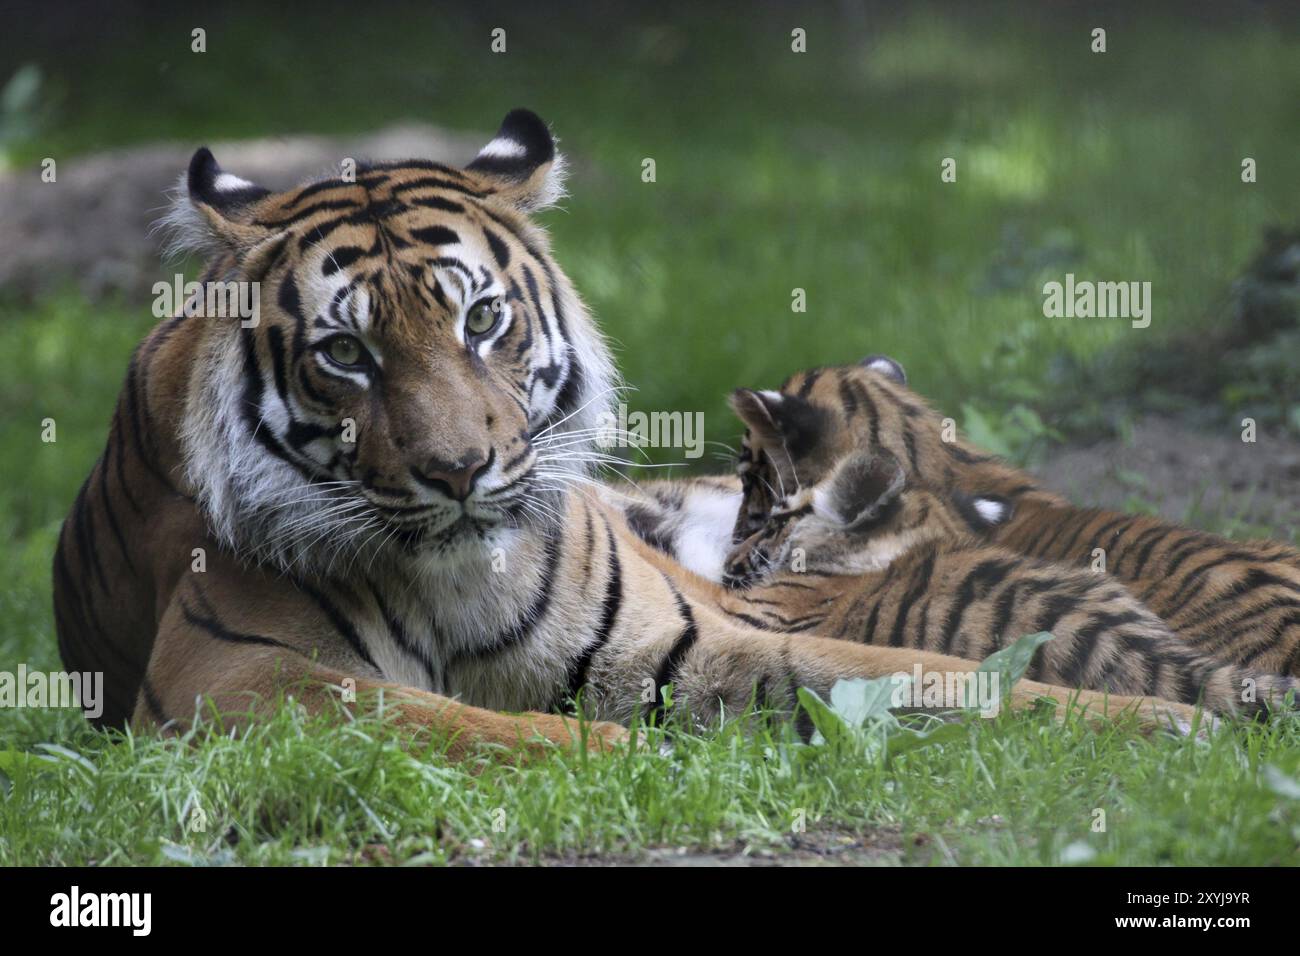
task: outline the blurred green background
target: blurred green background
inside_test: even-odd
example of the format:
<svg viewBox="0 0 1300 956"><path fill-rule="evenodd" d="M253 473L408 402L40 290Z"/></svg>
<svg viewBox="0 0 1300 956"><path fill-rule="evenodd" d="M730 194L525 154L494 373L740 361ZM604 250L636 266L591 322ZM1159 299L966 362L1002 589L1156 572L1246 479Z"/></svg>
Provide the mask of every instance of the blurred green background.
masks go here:
<svg viewBox="0 0 1300 956"><path fill-rule="evenodd" d="M773 386L795 368L887 352L905 364L915 387L999 449L1025 459L1049 437L1112 431L1156 399L1300 430L1295 328L1280 328L1244 342L1233 328L1231 288L1259 251L1265 227L1295 228L1300 167L1300 36L1296 9L1229 2L1220 4L962 4L958 5L606 4L538 5L322 4L290 11L259 4L192 13L164 4L10 5L0 46L0 154L11 175L105 149L163 140L187 143L310 132L350 135L409 118L489 135L506 110L527 105L548 120L576 161L569 200L544 216L564 265L617 346L633 409L703 410L710 440L736 442L724 395L735 385ZM88 298L72 284L34 297L0 288L0 536L12 541L0 618L26 632L18 646L50 648L47 567L56 528L99 449L130 350L154 320L145 298ZM1041 285L1070 271L1082 278L1152 282L1153 326L1134 331L1124 319L1044 319ZM207 30L207 53L190 53L190 30ZM1256 158L1259 182L1242 184L1241 160ZM38 441L44 418L57 421L57 444ZM940 182L943 158L957 159L957 183ZM494 27L507 30L507 52L489 51ZM1107 29L1107 52L1091 52L1093 27ZM806 290L807 312L791 313L792 289ZM791 52L793 28L806 30L807 53ZM657 182L641 182L643 158L656 159ZM693 467L720 470L728 466L708 455Z"/></svg>

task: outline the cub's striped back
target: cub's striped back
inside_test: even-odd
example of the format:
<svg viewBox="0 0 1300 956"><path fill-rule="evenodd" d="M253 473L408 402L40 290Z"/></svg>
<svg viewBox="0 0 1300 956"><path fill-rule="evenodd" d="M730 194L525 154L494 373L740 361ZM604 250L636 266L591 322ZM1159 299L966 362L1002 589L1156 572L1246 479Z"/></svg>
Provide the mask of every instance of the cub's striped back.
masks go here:
<svg viewBox="0 0 1300 956"><path fill-rule="evenodd" d="M805 414L836 425L825 453L832 458L860 445L890 451L902 465L909 483L942 496L995 496L1009 503L1010 519L982 530L980 537L1024 555L1092 567L1097 548L1104 552L1105 568L1199 652L1260 671L1300 675L1300 550L1277 542L1236 542L1156 518L1074 506L1064 499L1039 487L1036 479L950 434L943 417L909 387L900 364L879 355L854 366L812 369L791 376L779 392L794 406L806 405ZM742 459L742 475L753 515L741 515L737 533L745 534L771 504L771 496ZM774 472L761 480L775 484L788 479L782 453L777 453ZM804 469L820 467L819 461L805 460Z"/></svg>
<svg viewBox="0 0 1300 956"><path fill-rule="evenodd" d="M1188 646L1113 577L1023 556L1003 547L981 544L977 538L1015 519L1009 500L908 487L907 471L893 454L856 441L852 418L837 406L819 405L815 393L739 391L732 401L750 430L749 496L775 500L759 527L727 557L726 582L744 588L724 606L741 621L786 632L811 633L882 645L914 647L978 660L1025 634L1049 631L1055 638L1036 653L1029 675L1051 683L1122 694L1151 693L1190 703L1200 701L1219 713L1257 712L1280 703L1295 686L1293 680L1225 664ZM742 523L752 520L757 510L752 500L740 513Z"/></svg>

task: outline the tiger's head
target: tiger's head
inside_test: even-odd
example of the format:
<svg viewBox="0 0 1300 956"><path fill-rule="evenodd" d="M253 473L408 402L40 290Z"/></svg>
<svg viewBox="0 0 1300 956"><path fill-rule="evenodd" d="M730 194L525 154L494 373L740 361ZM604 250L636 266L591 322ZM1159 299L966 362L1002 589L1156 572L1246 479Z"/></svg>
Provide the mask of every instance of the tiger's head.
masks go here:
<svg viewBox="0 0 1300 956"><path fill-rule="evenodd" d="M223 171L205 148L194 155L178 202L167 218L179 249L207 253L206 287L237 282L258 290L256 317L189 317L184 323L202 322L179 432L185 475L219 540L242 554L283 567L309 568L353 552L412 553L443 567L509 544L521 528L558 521L558 498L586 471L597 420L609 403L616 378L609 350L530 213L554 203L563 193L563 160L545 123L527 110L509 113L495 136L463 170L423 160L358 164L353 174L274 193Z"/></svg>
<svg viewBox="0 0 1300 956"><path fill-rule="evenodd" d="M858 387L865 376L885 376L901 382L903 370L890 360L875 356L854 367L815 370L792 376L779 391L736 390L730 403L747 428L740 464L743 493L731 551L724 566L724 582L732 587L748 586L776 569L792 567L797 548L804 562L803 569L835 574L858 574L882 569L900 555L930 541L965 542L1010 518L1011 502L996 493L970 495L956 489L932 490L912 478L902 461L879 440L878 421L860 408L869 395Z"/></svg>

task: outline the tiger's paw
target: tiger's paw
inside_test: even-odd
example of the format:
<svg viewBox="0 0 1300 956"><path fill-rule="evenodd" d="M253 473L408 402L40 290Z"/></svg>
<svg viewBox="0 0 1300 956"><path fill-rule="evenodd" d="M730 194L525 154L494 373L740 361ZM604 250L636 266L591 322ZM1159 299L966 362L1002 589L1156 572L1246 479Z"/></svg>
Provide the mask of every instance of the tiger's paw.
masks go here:
<svg viewBox="0 0 1300 956"><path fill-rule="evenodd" d="M611 751L626 744L633 736L623 725L606 721L581 721L571 717L536 713L530 715L534 732L551 744L567 749L585 749L590 752L600 753Z"/></svg>
<svg viewBox="0 0 1300 956"><path fill-rule="evenodd" d="M1183 737L1194 736L1198 739L1206 739L1221 728L1220 719L1212 713L1187 704L1166 702L1148 704L1145 710L1143 723L1145 728L1150 720L1150 730L1158 729Z"/></svg>
<svg viewBox="0 0 1300 956"><path fill-rule="evenodd" d="M626 728L616 723L604 721L597 721L586 724L587 746L588 751L605 752L618 748L633 740L633 734Z"/></svg>

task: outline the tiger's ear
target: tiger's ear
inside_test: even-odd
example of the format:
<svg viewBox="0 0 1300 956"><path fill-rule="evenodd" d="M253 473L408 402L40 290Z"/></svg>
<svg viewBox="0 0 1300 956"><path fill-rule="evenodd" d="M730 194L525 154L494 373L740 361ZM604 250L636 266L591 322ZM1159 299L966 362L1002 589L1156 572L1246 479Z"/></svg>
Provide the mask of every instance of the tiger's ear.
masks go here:
<svg viewBox="0 0 1300 956"><path fill-rule="evenodd" d="M733 391L729 397L729 402L733 410L750 431L760 444L770 441L781 443L781 429L777 416L783 397L780 393L768 391L764 392L742 388Z"/></svg>
<svg viewBox="0 0 1300 956"><path fill-rule="evenodd" d="M494 138L483 147L467 168L495 189L494 194L523 212L530 212L546 208L558 202L564 195L565 162L547 125L536 114L524 109L516 109L507 114Z"/></svg>
<svg viewBox="0 0 1300 956"><path fill-rule="evenodd" d="M854 455L842 462L832 478L829 492L820 498L818 512L848 529L864 530L881 517L887 507L899 498L905 484L905 473L900 463L891 453L882 450L874 454L865 453Z"/></svg>
<svg viewBox="0 0 1300 956"><path fill-rule="evenodd" d="M872 355L863 359L859 364L870 371L876 372L902 385L907 385L906 373L901 364L888 356L880 355Z"/></svg>
<svg viewBox="0 0 1300 956"><path fill-rule="evenodd" d="M180 193L159 225L170 233L167 249L168 256L189 253L211 254L222 251L245 253L271 235L271 231L255 222L257 204L271 191L222 170L209 149L203 146L194 154L182 182Z"/></svg>
<svg viewBox="0 0 1300 956"><path fill-rule="evenodd" d="M748 389L737 389L729 396L732 408L749 429L758 445L783 448L788 456L802 457L817 445L825 427L824 414L819 407L796 395L773 391L756 391Z"/></svg>

